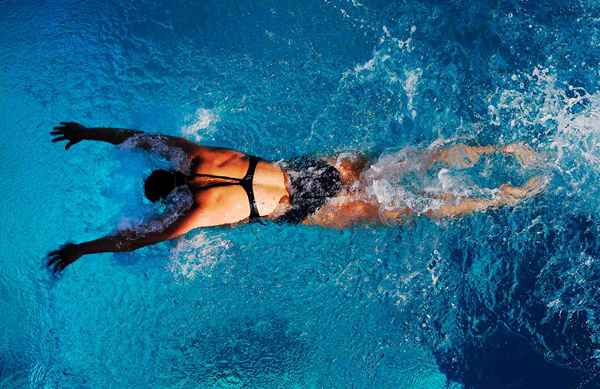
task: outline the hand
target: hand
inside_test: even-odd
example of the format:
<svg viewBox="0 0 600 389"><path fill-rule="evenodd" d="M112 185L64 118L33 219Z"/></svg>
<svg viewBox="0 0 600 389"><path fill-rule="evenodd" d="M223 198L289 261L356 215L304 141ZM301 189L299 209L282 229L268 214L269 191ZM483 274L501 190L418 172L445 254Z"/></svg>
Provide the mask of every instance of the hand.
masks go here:
<svg viewBox="0 0 600 389"><path fill-rule="evenodd" d="M47 266L55 273L61 272L67 266L75 261L82 256L78 244L68 243L61 246L58 250L52 251L48 254Z"/></svg>
<svg viewBox="0 0 600 389"><path fill-rule="evenodd" d="M86 139L86 133L89 131L86 127L78 123L72 122L60 122L59 126L54 127L54 130L49 133L54 137L51 142L57 142L67 140L68 142L65 146L65 150L68 150L69 148L82 140Z"/></svg>

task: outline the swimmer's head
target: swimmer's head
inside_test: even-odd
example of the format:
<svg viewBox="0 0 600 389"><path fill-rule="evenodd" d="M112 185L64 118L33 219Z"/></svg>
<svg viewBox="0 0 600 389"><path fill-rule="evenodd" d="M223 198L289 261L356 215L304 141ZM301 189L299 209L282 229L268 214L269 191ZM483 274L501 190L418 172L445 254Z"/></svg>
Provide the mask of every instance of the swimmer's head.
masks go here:
<svg viewBox="0 0 600 389"><path fill-rule="evenodd" d="M184 185L186 182L185 177L182 173L175 171L168 171L160 169L154 171L145 179L144 186L145 197L152 202L155 202L159 200L165 200L170 193L177 187Z"/></svg>

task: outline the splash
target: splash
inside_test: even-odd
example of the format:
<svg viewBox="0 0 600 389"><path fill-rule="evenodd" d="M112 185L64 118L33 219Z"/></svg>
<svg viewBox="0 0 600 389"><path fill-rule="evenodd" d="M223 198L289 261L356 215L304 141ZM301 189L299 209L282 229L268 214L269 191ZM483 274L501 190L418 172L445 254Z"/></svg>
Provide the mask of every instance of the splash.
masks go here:
<svg viewBox="0 0 600 389"><path fill-rule="evenodd" d="M414 98L417 92L417 86L423 72L420 68L412 70L405 70L405 80L403 85L408 99L407 103L407 107L410 112L412 118L415 119L418 114L414 108Z"/></svg>
<svg viewBox="0 0 600 389"><path fill-rule="evenodd" d="M397 151L384 152L361 176L361 181L368 197L380 205L380 213L408 208L416 215L421 215L438 208L445 203L444 197L456 200L469 197L488 198L494 198L497 194L497 189L492 189L480 187L468 176L458 171L445 168L432 168L431 153L444 142L438 140L427 148L420 150L413 147L407 147Z"/></svg>
<svg viewBox="0 0 600 389"><path fill-rule="evenodd" d="M507 121L511 128L528 128L537 125L550 129L556 129L554 136L544 145L549 149L556 152L556 163L559 164L574 154L580 156L596 170L600 169L600 97L600 93L590 94L582 87L574 87L568 84L562 87L548 68L535 67L531 73L522 76L512 75L512 81L519 81L522 86L524 81L535 85L529 90L507 89L489 96L488 100L496 103L488 106L492 124L499 125Z"/></svg>
<svg viewBox="0 0 600 389"><path fill-rule="evenodd" d="M152 218L149 220L144 220L147 218L134 219L136 218L125 218L121 219L118 225L118 231L123 233L130 232L132 238L138 237L150 233L163 231L174 223L178 219L186 213L193 206L193 198L190 189L186 186L181 186L173 190L167 197L165 201L161 206L160 212L161 216L157 218Z"/></svg>
<svg viewBox="0 0 600 389"><path fill-rule="evenodd" d="M129 138L119 146L123 149L132 149L137 148L144 149L157 154L170 161L176 169L184 173L188 173L190 169L191 160L186 152L180 148L169 143L169 139L165 135L145 134L140 134Z"/></svg>
<svg viewBox="0 0 600 389"><path fill-rule="evenodd" d="M590 93L583 88L560 82L549 68L535 67L530 74L513 75L511 79L518 86L493 93L488 98L490 119L491 123L500 126L509 126L515 137L521 137L534 132L538 135L531 141L542 151L546 153L545 167L552 169L565 185L560 190L568 192L571 196L579 196L596 190L597 185L587 185L596 181L600 168L600 92Z"/></svg>
<svg viewBox="0 0 600 389"><path fill-rule="evenodd" d="M202 232L190 238L183 238L179 240L175 248L171 251L170 260L168 267L170 271L177 279L184 280L193 280L199 275L210 276L210 271L225 255L227 251L231 246L231 242L218 235L208 235Z"/></svg>
<svg viewBox="0 0 600 389"><path fill-rule="evenodd" d="M200 108L196 110L195 115L192 122L180 129L184 136L192 139L196 141L200 141L206 137L206 135L210 134L210 130L212 127L219 119L218 115L212 111L204 108Z"/></svg>

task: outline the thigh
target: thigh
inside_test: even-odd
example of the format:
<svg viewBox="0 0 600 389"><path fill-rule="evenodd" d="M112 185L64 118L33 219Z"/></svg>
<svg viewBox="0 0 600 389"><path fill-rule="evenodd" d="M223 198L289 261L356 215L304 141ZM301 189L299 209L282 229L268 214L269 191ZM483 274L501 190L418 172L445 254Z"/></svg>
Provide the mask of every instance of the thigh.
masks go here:
<svg viewBox="0 0 600 389"><path fill-rule="evenodd" d="M374 203L360 199L335 199L327 203L304 221L304 224L314 224L328 227L341 228L347 227L356 224L371 224L380 223L379 207Z"/></svg>
<svg viewBox="0 0 600 389"><path fill-rule="evenodd" d="M358 152L345 152L333 156L326 159L326 161L337 169L340 173L342 184L347 187L351 186L359 181L361 172L368 166L368 159L362 154Z"/></svg>

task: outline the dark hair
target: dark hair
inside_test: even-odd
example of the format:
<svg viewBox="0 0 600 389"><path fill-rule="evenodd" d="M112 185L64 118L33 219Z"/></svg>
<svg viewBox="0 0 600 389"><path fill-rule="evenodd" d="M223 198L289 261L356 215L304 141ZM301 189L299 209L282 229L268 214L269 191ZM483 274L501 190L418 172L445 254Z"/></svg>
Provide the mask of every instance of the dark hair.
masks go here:
<svg viewBox="0 0 600 389"><path fill-rule="evenodd" d="M168 171L159 169L154 171L144 180L144 190L146 198L152 202L166 199L169 194L177 187L186 184L186 176L180 172L174 171Z"/></svg>

